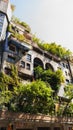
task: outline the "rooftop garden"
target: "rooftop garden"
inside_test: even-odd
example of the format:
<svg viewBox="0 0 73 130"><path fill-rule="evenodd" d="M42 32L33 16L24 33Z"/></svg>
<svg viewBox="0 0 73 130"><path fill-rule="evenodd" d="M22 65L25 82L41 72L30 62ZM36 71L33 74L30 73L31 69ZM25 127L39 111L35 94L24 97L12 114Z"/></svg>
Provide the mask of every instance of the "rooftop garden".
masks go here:
<svg viewBox="0 0 73 130"><path fill-rule="evenodd" d="M67 48L61 46L61 45L56 44L55 42L53 43L49 43L43 42L38 38L34 35L33 34L33 39L32 39L34 43L37 43L39 47L45 51L46 51L52 54L61 58L69 58L72 54L72 53L69 49L65 49Z"/></svg>
<svg viewBox="0 0 73 130"><path fill-rule="evenodd" d="M13 16L12 17L11 21L22 26L22 27L26 28L26 29L29 33L31 30L30 26L25 22L19 20L21 19L16 18L18 17Z"/></svg>
<svg viewBox="0 0 73 130"><path fill-rule="evenodd" d="M25 42L29 43L29 41L25 36L24 34L20 34L18 31L18 29L11 24L9 24L8 29L8 30L11 34L11 36L15 38L21 42L27 41Z"/></svg>
<svg viewBox="0 0 73 130"><path fill-rule="evenodd" d="M64 48L66 47L61 47L63 46L56 44L58 43L52 42L54 43L49 43L43 42L33 34L32 35L32 41L34 45L36 43L39 47L45 51L46 51L56 56L62 58L60 59L66 58L70 58L68 57L72 56L72 52L68 49ZM24 34L19 34L18 29L17 31L16 27L12 27L14 26L10 24L8 28L8 29L12 34L13 38L14 37L18 40L22 42L24 41L28 41L28 40L25 36ZM31 30L28 24L24 22L22 22L17 18L14 16L12 18L12 22L14 22L16 24L20 25L25 28L28 33L30 33Z"/></svg>

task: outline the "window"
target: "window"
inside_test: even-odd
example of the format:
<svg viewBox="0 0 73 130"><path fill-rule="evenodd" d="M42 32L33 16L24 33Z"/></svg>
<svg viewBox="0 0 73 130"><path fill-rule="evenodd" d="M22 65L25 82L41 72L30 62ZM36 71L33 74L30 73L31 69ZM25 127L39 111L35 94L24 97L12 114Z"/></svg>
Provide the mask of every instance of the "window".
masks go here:
<svg viewBox="0 0 73 130"><path fill-rule="evenodd" d="M30 64L27 63L26 69L30 70Z"/></svg>
<svg viewBox="0 0 73 130"><path fill-rule="evenodd" d="M16 31L15 30L16 27L12 26L12 30Z"/></svg>
<svg viewBox="0 0 73 130"><path fill-rule="evenodd" d="M16 51L16 47L14 45L10 44L9 46L9 50L13 51L14 53Z"/></svg>
<svg viewBox="0 0 73 130"><path fill-rule="evenodd" d="M13 57L10 55L8 55L8 60L7 58L8 62L10 62L14 63L15 61L15 57Z"/></svg>
<svg viewBox="0 0 73 130"><path fill-rule="evenodd" d="M70 80L66 79L66 83L69 83L69 81Z"/></svg>
<svg viewBox="0 0 73 130"><path fill-rule="evenodd" d="M10 75L11 75L11 71L10 68L5 67L4 72L5 70L5 74Z"/></svg>
<svg viewBox="0 0 73 130"><path fill-rule="evenodd" d="M66 66L67 70L69 68L67 63Z"/></svg>
<svg viewBox="0 0 73 130"><path fill-rule="evenodd" d="M63 64L62 62L63 66L64 68L65 66L64 62Z"/></svg>
<svg viewBox="0 0 73 130"><path fill-rule="evenodd" d="M4 14L2 13L0 13L0 17L3 17L4 19Z"/></svg>
<svg viewBox="0 0 73 130"><path fill-rule="evenodd" d="M27 61L31 62L31 55L29 54L27 54Z"/></svg>
<svg viewBox="0 0 73 130"><path fill-rule="evenodd" d="M25 63L26 62L22 61L21 60L20 67L25 68Z"/></svg>
<svg viewBox="0 0 73 130"><path fill-rule="evenodd" d="M67 71L65 71L66 77L67 75Z"/></svg>

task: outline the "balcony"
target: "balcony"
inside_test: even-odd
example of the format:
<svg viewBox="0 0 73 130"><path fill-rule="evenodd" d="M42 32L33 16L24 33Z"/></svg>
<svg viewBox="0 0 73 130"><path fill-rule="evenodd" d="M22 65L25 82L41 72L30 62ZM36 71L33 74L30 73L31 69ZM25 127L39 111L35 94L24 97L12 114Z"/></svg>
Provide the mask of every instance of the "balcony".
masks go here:
<svg viewBox="0 0 73 130"><path fill-rule="evenodd" d="M11 37L10 40L11 44L12 43L21 49L27 52L28 51L32 49L32 46L26 42L21 42L19 41L15 38Z"/></svg>

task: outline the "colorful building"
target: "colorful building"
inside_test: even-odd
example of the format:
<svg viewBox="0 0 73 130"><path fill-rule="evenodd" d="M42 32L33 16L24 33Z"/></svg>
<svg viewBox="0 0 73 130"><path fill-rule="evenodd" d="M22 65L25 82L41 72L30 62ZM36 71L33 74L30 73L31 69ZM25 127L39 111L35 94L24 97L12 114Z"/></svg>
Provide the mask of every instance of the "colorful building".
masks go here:
<svg viewBox="0 0 73 130"><path fill-rule="evenodd" d="M41 49L37 44L32 41L32 34L27 28L12 21L11 20L11 13L10 2L7 0L0 0L0 71L1 71L9 75L11 70L10 65L12 64L16 65L18 69L18 73L21 78L23 83L29 82L33 81L34 77L35 77L34 70L35 67L40 66L45 70L50 69L53 71L60 69L62 70L65 77L65 84L62 84L62 85L59 92L59 96L63 96L64 90L64 85L69 83L73 83L73 61L67 58L62 59L56 56L51 54L48 52ZM51 117L44 115L34 115L19 113L15 113L1 112L0 117L0 129L3 130L23 130L21 129L28 130L35 130L33 129L40 130L72 130L73 128L73 118L61 117ZM23 40L23 42L21 38L19 41L19 37L17 38L12 35L12 32L19 34L21 34L17 36L24 36ZM8 31L8 28L10 24L11 26L11 31Z"/></svg>

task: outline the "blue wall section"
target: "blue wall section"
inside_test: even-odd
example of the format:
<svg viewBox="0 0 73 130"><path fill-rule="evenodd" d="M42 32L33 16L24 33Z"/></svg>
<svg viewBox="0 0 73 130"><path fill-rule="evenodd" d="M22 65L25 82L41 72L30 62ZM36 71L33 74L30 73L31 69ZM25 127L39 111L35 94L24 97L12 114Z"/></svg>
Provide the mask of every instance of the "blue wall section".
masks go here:
<svg viewBox="0 0 73 130"><path fill-rule="evenodd" d="M6 35L4 47L4 51L7 51L8 49L8 32L6 32Z"/></svg>

